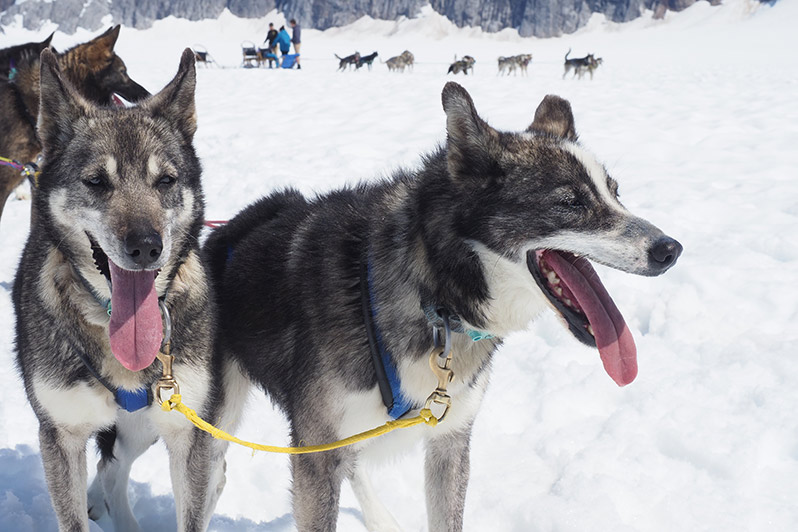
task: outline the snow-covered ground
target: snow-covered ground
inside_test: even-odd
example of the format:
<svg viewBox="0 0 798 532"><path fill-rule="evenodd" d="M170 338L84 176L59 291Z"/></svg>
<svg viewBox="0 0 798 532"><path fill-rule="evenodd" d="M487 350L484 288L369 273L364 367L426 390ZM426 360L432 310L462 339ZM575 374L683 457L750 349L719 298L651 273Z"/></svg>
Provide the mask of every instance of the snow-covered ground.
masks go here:
<svg viewBox="0 0 798 532"><path fill-rule="evenodd" d="M302 71L239 69L241 40L262 41L269 21L284 22L278 15L242 21L226 13L218 21L192 22L168 19L143 32L124 28L117 46L133 77L154 92L173 77L182 47L203 44L224 68L199 69L197 147L203 161L208 218L224 220L257 197L289 184L309 193L383 175L400 166L418 164L420 154L445 138L440 96L451 58L469 53L477 59L474 75L457 79L471 92L479 111L495 128L525 129L543 95L553 92L571 100L583 144L600 156L619 183L625 205L680 240L686 250L675 268L660 278L643 278L598 268L636 337L641 374L633 384L621 390L606 376L596 353L577 344L551 315L508 340L496 359L492 384L474 428L471 477L465 515L466 530L569 531L798 531L798 192L798 64L793 26L798 19L798 4L784 0L772 6L746 0L729 0L718 8L703 2L657 22L649 16L620 26L595 17L587 28L559 39L521 39L512 30L494 34L456 28L427 9L421 17L396 23L363 19L346 28L304 32ZM38 455L37 425L14 367L11 283L28 227L29 202L9 200L0 227L0 531L52 530L56 527ZM215 530L292 531L287 458L232 448L228 454L228 483L211 526ZM413 448L372 472L381 496L406 530L426 529L421 449ZM158 443L134 466L130 496L144 531L175 529L165 448ZM255 442L286 443L287 424L260 393L253 394L240 435ZM392 74L379 62L369 71L338 73L334 54L379 52L382 60L410 49L418 61L414 73ZM592 51L605 59L593 80L561 80L563 56L570 47L576 57ZM528 77L496 77L496 57L525 52L535 54ZM339 530L363 530L360 513L350 489L343 488ZM48 35L6 28L0 48ZM83 31L75 35L55 34L54 46L63 49L98 33Z"/></svg>

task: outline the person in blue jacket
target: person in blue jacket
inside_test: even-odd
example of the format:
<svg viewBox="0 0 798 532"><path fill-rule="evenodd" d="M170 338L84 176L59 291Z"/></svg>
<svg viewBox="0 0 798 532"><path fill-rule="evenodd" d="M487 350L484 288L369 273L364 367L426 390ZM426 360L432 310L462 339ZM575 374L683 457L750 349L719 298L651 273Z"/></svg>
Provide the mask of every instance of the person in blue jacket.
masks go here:
<svg viewBox="0 0 798 532"><path fill-rule="evenodd" d="M286 30L284 26L281 26L275 41L279 47L282 55L285 56L290 52L291 38L289 34Z"/></svg>

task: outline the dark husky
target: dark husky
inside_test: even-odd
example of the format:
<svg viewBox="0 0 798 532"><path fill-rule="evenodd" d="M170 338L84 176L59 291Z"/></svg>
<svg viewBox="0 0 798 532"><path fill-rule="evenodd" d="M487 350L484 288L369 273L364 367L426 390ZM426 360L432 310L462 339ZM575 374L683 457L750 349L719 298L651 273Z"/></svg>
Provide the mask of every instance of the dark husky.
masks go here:
<svg viewBox="0 0 798 532"><path fill-rule="evenodd" d="M54 32L44 40L40 42L32 42L14 46L0 50L0 78L5 77L12 79L16 76L17 65L25 62L33 58L37 58L42 51L49 46L54 34Z"/></svg>
<svg viewBox="0 0 798 532"><path fill-rule="evenodd" d="M575 77L586 69L590 67L595 61L593 54L588 54L587 56L580 58L575 58L569 59L568 57L571 51L570 47L564 58L564 67L563 80L570 70L574 70L574 77ZM591 79L592 77L592 70L591 72ZM581 80L582 75L579 76Z"/></svg>
<svg viewBox="0 0 798 532"><path fill-rule="evenodd" d="M577 143L570 103L556 96L547 96L537 109L533 123L522 133L497 132L479 117L468 93L459 84L447 83L442 94L448 133L446 145L425 157L419 171L397 173L391 180L341 190L311 199L289 190L259 200L210 236L204 251L219 298L220 330L224 357L235 357L289 417L292 444L316 444L348 436L422 407L437 381L428 365L433 342L431 324L439 325L443 314L454 316L452 406L447 418L435 428L423 427L389 435L370 444L326 453L292 457L294 513L299 530L334 530L341 481L348 476L361 503L368 529L396 529L388 513L374 498L360 464L365 456L385 444L423 436L426 441L426 491L430 531L460 530L468 476L470 431L487 385L493 354L506 335L523 329L547 307L559 315L579 341L598 349L606 371L620 386L630 383L637 374L636 351L629 329L587 259L634 274L655 276L672 267L683 248L653 225L627 211L617 199L617 185L596 158ZM396 372L387 390L378 374Z"/></svg>
<svg viewBox="0 0 798 532"><path fill-rule="evenodd" d="M465 55L461 60L457 60L451 64L446 74L450 73L457 74L461 72L467 76L470 69L473 75L473 71L474 65L476 61L473 57L469 55Z"/></svg>
<svg viewBox="0 0 798 532"><path fill-rule="evenodd" d="M152 364L171 322L171 350L176 358L173 371L186 402L209 418L227 424L236 417L236 399L225 391L225 380L236 376L211 354L214 330L211 293L199 255L198 236L203 223L203 196L200 185L200 166L191 142L196 128L194 99L195 75L193 52L184 51L177 76L157 95L133 108L99 107L83 98L60 71L58 58L46 49L41 56L41 102L38 125L45 161L35 195L31 229L14 284L17 360L31 405L38 419L41 453L49 489L61 530L88 530L88 519L110 511L116 530L139 530L127 501L127 479L132 461L161 436L168 448L179 530L205 530L224 482L224 445L201 432L179 414L163 412L153 400L153 385L161 373L161 363ZM86 442L99 431L102 454L97 476L87 499Z"/></svg>
<svg viewBox="0 0 798 532"><path fill-rule="evenodd" d="M91 41L77 46L59 55L57 60L63 74L85 99L97 104L104 105L113 103L113 96L117 94L132 102L148 97L150 93L128 76L124 62L113 51L121 26L115 26ZM3 126L0 130L0 156L17 160L23 163L34 162L42 149L36 136L36 118L39 106L39 59L38 55L18 64L13 82L0 82L0 122ZM23 178L19 171L3 165L0 169L0 217L5 202L12 191L22 182Z"/></svg>
<svg viewBox="0 0 798 532"><path fill-rule="evenodd" d="M355 53L345 57L341 57L336 54L334 54L339 61L339 66L338 70L341 71L347 70L346 69L351 66L356 66L360 60L361 56L359 52L355 52Z"/></svg>
<svg viewBox="0 0 798 532"><path fill-rule="evenodd" d="M368 66L368 69L371 70L374 61L378 55L376 51L371 54L365 56L361 56L358 60L356 64L356 69L361 68L364 64Z"/></svg>

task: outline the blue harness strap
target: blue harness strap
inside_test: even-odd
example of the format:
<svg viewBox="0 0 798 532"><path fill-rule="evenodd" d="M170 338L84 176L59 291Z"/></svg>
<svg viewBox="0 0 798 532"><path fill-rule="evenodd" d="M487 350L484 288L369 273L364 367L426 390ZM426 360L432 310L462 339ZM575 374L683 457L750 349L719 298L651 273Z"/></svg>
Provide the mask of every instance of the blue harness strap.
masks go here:
<svg viewBox="0 0 798 532"><path fill-rule="evenodd" d="M132 391L121 389L117 389L115 395L116 403L123 409L129 412L134 412L143 408L151 405L153 397L150 388L140 388L140 389Z"/></svg>
<svg viewBox="0 0 798 532"><path fill-rule="evenodd" d="M78 357L85 367L94 378L114 395L115 401L119 407L129 412L134 412L143 408L151 405L153 399L152 392L149 387L142 388L132 391L116 388L103 378L91 364L83 351L76 349Z"/></svg>
<svg viewBox="0 0 798 532"><path fill-rule="evenodd" d="M389 415L394 419L398 419L412 409L414 405L401 391L401 386L397 368L392 356L385 346L384 341L376 324L377 307L375 293L374 295L371 261L363 262L361 268L361 290L363 311L372 359L381 395Z"/></svg>

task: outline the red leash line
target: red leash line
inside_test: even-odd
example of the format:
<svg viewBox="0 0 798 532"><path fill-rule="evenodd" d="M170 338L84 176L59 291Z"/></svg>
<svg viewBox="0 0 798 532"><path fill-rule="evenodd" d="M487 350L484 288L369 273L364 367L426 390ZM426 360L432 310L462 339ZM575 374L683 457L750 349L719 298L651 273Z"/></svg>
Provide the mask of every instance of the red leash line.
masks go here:
<svg viewBox="0 0 798 532"><path fill-rule="evenodd" d="M204 223L205 227L216 228L223 225L227 223L227 221L225 220L206 220Z"/></svg>

